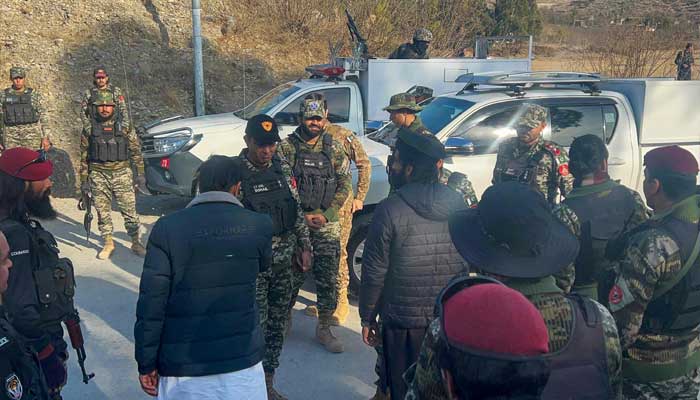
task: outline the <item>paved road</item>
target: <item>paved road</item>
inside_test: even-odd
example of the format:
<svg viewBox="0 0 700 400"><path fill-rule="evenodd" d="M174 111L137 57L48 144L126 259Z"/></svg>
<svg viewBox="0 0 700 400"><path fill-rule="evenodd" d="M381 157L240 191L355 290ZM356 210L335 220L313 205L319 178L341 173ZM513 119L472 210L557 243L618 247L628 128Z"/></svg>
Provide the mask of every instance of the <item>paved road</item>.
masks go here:
<svg viewBox="0 0 700 400"><path fill-rule="evenodd" d="M142 261L128 250L129 241L120 215L114 213L116 251L109 261L95 259L99 243L95 217L90 243L86 241L82 225L83 214L76 209L76 201L72 199L54 199L54 205L60 213L58 220L45 222L44 226L56 236L63 256L71 258L76 268L77 289L76 302L82 318L86 345L88 370L96 373L96 378L88 385L82 384L78 365L72 352L70 361L69 382L63 393L66 400L88 399L92 400L111 399L137 400L149 398L139 388L136 365L133 357L134 351L133 329ZM368 399L374 392L374 351L363 344L360 337L360 326L356 307L352 309L347 327L336 329L336 333L345 342L346 352L339 355L327 353L313 340L315 320L304 315L300 310L315 299L313 292L303 290L293 316L294 324L285 346L277 376L278 388L291 399L331 399L335 400ZM149 230L160 215L184 207L186 200L170 197L153 197L138 200L143 223Z"/></svg>

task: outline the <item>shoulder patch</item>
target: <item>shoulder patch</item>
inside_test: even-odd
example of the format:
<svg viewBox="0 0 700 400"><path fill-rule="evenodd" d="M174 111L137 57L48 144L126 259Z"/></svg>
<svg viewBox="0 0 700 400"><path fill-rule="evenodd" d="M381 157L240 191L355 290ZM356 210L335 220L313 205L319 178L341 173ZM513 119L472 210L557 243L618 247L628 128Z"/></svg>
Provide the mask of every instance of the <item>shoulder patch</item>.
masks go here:
<svg viewBox="0 0 700 400"><path fill-rule="evenodd" d="M13 400L18 400L22 399L23 393L23 387L21 382L19 378L16 374L12 373L12 374L6 377L4 382L5 386L6 393L9 398Z"/></svg>
<svg viewBox="0 0 700 400"><path fill-rule="evenodd" d="M569 175L569 168L567 163L563 164L561 164L558 169L558 171L561 176L565 176Z"/></svg>
<svg viewBox="0 0 700 400"><path fill-rule="evenodd" d="M118 98L119 101L121 102L125 101L125 99L123 95L119 95Z"/></svg>
<svg viewBox="0 0 700 400"><path fill-rule="evenodd" d="M628 305L634 302L634 298L628 286L627 281L621 277L617 279L615 285L611 289L608 295L609 308L611 312L616 312L622 309Z"/></svg>

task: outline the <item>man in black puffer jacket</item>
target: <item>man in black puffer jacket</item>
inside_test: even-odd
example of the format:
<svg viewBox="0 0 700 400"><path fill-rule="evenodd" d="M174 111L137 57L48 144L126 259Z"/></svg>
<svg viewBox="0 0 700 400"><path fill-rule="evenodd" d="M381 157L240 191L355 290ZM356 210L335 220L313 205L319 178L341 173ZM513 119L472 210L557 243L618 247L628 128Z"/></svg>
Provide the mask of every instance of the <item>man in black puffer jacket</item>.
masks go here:
<svg viewBox="0 0 700 400"><path fill-rule="evenodd" d="M246 210L234 196L239 192L242 173L238 163L225 156L213 156L199 167L199 194L186 208L158 220L150 235L141 279L135 330L135 349L142 388L147 394L164 399L205 400L241 398L255 400L267 398L262 362L264 340L260 327L256 299L256 280L258 273L268 269L271 261L272 220L269 216Z"/></svg>
<svg viewBox="0 0 700 400"><path fill-rule="evenodd" d="M468 272L468 266L458 253L449 237L448 218L452 212L466 208L463 198L458 192L439 182L439 171L436 165L437 161L445 158L444 146L433 136L420 134L401 128L394 152L390 173L391 185L399 190L379 204L374 213L364 249L359 309L363 328L363 339L367 345L374 345L377 340L376 319L379 314L382 321L382 339L384 346L384 361L392 399L403 399L407 388L401 375L417 358L425 332L432 319L436 296L455 274Z"/></svg>

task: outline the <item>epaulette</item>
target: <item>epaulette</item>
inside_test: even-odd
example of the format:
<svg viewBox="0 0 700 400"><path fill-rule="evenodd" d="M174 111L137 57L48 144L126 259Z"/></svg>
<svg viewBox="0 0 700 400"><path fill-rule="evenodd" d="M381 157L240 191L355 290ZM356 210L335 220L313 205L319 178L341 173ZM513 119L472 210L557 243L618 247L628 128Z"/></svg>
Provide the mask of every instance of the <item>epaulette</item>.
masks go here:
<svg viewBox="0 0 700 400"><path fill-rule="evenodd" d="M552 142L545 141L543 147L552 155L558 171L559 175L564 176L570 175L569 174L568 158L562 150L560 146Z"/></svg>

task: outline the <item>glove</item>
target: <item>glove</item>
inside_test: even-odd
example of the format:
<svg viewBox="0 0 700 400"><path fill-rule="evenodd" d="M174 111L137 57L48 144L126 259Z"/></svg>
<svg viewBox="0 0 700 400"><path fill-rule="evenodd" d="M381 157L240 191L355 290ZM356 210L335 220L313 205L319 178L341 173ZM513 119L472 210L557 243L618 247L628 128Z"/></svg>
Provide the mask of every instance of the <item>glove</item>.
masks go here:
<svg viewBox="0 0 700 400"><path fill-rule="evenodd" d="M40 362L46 381L47 385L50 390L58 390L66 384L67 380L67 369L64 360L57 354L52 345L49 344L39 355Z"/></svg>
<svg viewBox="0 0 700 400"><path fill-rule="evenodd" d="M138 175L135 179L135 184L136 188L141 194L146 195L151 195L151 193L146 184L146 179L144 175Z"/></svg>

